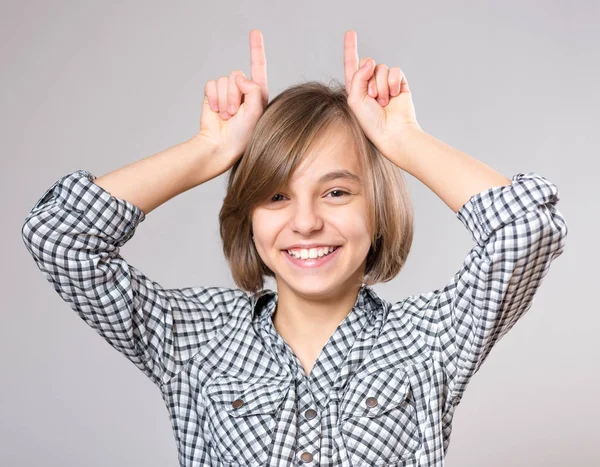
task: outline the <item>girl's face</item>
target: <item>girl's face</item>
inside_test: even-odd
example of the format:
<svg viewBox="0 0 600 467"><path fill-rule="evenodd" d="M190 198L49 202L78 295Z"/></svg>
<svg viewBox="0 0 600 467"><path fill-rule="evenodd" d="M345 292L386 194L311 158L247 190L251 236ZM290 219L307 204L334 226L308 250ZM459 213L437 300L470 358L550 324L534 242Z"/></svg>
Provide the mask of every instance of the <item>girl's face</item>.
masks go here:
<svg viewBox="0 0 600 467"><path fill-rule="evenodd" d="M359 161L351 136L342 127L337 127L321 140L294 174L288 185L284 186L271 198L255 208L252 215L252 222L255 246L264 263L275 273L279 293L285 288L299 295L321 298L340 296L350 286L360 286L365 271L366 257L370 247L370 235L367 217L367 201L364 193ZM333 253L323 256L325 247L338 247ZM289 250L295 251L300 258L290 257ZM306 261L302 258L317 254L317 258ZM346 176L335 176L336 173L346 173ZM315 245L316 251L311 251L310 245Z"/></svg>

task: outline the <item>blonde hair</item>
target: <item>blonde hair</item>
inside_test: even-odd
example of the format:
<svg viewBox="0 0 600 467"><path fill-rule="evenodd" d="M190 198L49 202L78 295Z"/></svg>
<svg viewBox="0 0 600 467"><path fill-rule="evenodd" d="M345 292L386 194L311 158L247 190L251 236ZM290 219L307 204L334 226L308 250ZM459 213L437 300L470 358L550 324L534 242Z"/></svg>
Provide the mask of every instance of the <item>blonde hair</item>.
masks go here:
<svg viewBox="0 0 600 467"><path fill-rule="evenodd" d="M395 277L405 264L413 240L413 214L410 198L402 172L398 167L381 154L363 132L358 121L348 105L345 87L334 79L333 86L311 81L292 86L282 92L269 103L256 125L243 155L232 167L229 174L226 194L219 215L220 231L224 253L237 286L249 292L256 292L263 289L265 276L276 277L261 259L252 240L252 213L254 208L286 184L311 147L327 135L328 128L341 123L353 137L363 172L369 219L372 234L371 247L367 255L364 282L368 285L389 281Z"/></svg>

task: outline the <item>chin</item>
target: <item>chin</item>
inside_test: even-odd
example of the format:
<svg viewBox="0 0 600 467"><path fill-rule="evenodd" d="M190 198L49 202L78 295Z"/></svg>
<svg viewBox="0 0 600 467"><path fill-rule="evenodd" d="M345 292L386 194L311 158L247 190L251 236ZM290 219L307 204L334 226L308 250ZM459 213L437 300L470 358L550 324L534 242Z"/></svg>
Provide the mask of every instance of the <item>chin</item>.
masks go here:
<svg viewBox="0 0 600 467"><path fill-rule="evenodd" d="M343 285L343 281L337 281L331 276L325 279L322 277L315 275L311 277L305 277L300 279L296 278L291 278L291 280L285 280L286 287L298 294L305 295L323 296L325 297Z"/></svg>

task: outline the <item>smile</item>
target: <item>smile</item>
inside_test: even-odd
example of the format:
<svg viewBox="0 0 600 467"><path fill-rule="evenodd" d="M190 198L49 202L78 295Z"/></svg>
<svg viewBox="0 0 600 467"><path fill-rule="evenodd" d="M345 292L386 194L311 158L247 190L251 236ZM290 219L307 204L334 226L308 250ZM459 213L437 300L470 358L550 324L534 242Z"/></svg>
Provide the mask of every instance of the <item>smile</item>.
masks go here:
<svg viewBox="0 0 600 467"><path fill-rule="evenodd" d="M339 246L340 247L336 247L334 251L326 255L319 257L315 258L301 259L290 255L286 250L282 251L286 258L294 265L303 268L317 268L325 265L331 262L335 258L337 257L339 250L343 247Z"/></svg>

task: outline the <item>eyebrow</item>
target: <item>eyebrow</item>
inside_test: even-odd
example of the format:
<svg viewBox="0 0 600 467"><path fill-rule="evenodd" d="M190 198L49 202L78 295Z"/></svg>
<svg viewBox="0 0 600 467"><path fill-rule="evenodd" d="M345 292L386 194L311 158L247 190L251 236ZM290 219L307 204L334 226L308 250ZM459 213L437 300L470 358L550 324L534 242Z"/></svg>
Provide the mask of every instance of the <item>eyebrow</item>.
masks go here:
<svg viewBox="0 0 600 467"><path fill-rule="evenodd" d="M357 183L362 183L361 178L353 173L345 169L341 170L329 172L320 177L319 183L323 183L338 179L346 179L350 181L359 182Z"/></svg>

